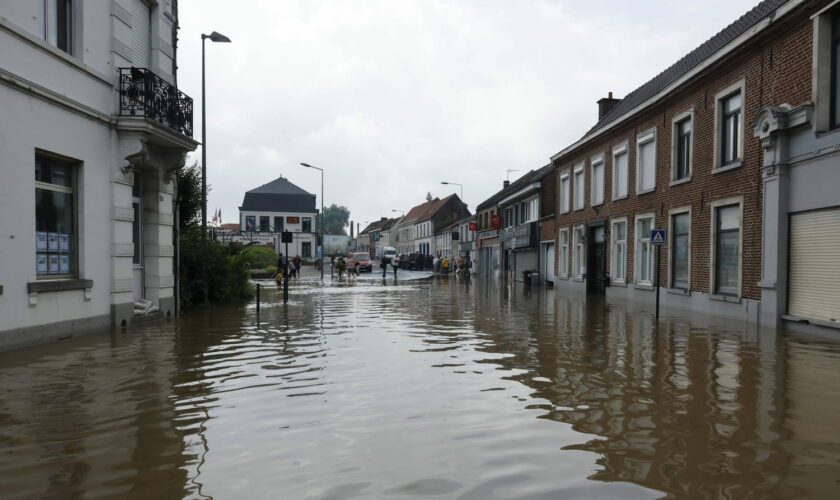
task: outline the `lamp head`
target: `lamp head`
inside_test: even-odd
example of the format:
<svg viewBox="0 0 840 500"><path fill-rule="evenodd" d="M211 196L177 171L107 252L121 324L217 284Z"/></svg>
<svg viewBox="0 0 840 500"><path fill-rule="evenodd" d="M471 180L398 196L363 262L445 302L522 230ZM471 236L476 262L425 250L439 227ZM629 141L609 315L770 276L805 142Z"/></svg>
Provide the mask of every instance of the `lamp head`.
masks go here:
<svg viewBox="0 0 840 500"><path fill-rule="evenodd" d="M212 42L226 43L230 43L231 41L229 38L215 31L214 31L209 35L202 35L203 38L209 38Z"/></svg>
<svg viewBox="0 0 840 500"><path fill-rule="evenodd" d="M315 168L307 163L305 163L301 162L300 165L308 168Z"/></svg>

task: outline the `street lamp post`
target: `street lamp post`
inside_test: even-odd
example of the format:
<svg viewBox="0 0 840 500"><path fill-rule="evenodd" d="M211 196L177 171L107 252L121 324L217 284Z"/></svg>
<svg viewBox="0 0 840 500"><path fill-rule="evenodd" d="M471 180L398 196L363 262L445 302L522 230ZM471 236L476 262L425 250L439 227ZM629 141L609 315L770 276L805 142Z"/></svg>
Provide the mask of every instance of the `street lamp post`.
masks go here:
<svg viewBox="0 0 840 500"><path fill-rule="evenodd" d="M206 238L207 232L207 186L206 181L207 177L206 158L206 102L205 79L205 40L209 39L213 42L228 43L232 42L229 38L215 31L209 35L201 34L202 44L202 236Z"/></svg>
<svg viewBox="0 0 840 500"><path fill-rule="evenodd" d="M442 185L456 185L460 187L460 197L462 202L464 202L463 195L463 186L462 184L444 181L441 182Z"/></svg>
<svg viewBox="0 0 840 500"><path fill-rule="evenodd" d="M300 165L320 171L321 175L321 214L319 226L319 230L321 250L320 261L319 265L321 269L321 279L323 282L324 274L324 262L323 264L325 247L324 234L324 172L322 168L316 167L302 162Z"/></svg>

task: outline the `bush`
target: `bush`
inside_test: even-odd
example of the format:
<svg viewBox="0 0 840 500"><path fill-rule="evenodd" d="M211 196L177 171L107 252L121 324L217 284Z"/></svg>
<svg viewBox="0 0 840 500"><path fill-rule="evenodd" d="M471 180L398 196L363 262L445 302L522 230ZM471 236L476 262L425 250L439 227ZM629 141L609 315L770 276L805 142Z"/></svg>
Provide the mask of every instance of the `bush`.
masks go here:
<svg viewBox="0 0 840 500"><path fill-rule="evenodd" d="M276 266L278 259L278 255L272 248L261 245L255 245L247 247L242 253L242 257L246 263L248 263L252 269L265 269L271 266Z"/></svg>
<svg viewBox="0 0 840 500"><path fill-rule="evenodd" d="M254 297L253 288L249 281L249 267L242 254L242 245L225 245L207 238L202 238L200 229L191 228L182 232L180 240L180 283L181 305L185 310L196 305L204 303L206 287L208 302L213 303L225 302L237 299L248 299Z"/></svg>

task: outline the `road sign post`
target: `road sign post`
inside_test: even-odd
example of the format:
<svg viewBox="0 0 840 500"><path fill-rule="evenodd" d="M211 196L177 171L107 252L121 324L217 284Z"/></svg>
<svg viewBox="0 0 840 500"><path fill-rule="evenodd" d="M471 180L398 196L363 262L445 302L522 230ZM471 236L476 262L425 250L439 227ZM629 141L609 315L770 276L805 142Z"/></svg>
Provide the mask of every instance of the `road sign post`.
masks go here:
<svg viewBox="0 0 840 500"><path fill-rule="evenodd" d="M285 244L285 266L283 270L283 301L285 305L288 301L288 283L289 279L288 272L289 259L288 244L293 241L293 234L289 231L283 231L281 238L281 242Z"/></svg>
<svg viewBox="0 0 840 500"><path fill-rule="evenodd" d="M656 246L656 264L655 268L656 278L656 300L655 315L658 326L660 307L660 286L661 274L660 270L661 254L661 249L667 239L666 229L661 228L651 230L650 240L652 245Z"/></svg>

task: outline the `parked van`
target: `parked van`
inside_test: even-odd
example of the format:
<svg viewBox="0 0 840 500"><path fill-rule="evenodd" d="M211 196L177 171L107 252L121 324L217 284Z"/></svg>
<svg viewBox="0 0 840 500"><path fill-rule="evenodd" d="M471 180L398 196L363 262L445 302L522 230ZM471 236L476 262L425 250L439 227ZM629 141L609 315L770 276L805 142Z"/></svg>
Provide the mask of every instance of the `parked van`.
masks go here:
<svg viewBox="0 0 840 500"><path fill-rule="evenodd" d="M383 248L383 257L382 257L385 261L386 263L390 263L393 258L397 255L397 252L395 248L387 246Z"/></svg>

